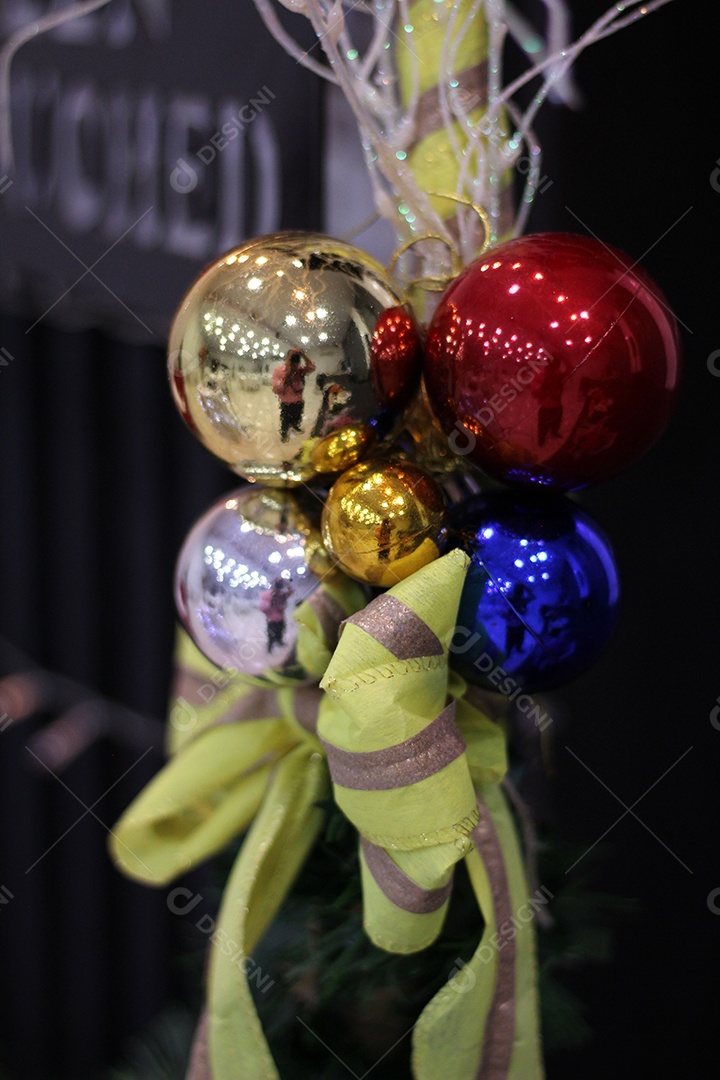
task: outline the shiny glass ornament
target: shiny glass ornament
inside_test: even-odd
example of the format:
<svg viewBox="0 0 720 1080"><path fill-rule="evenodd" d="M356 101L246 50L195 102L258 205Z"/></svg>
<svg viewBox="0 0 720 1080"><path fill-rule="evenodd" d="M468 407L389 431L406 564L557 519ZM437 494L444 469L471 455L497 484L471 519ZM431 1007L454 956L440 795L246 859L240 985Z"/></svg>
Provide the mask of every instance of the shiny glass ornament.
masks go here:
<svg viewBox="0 0 720 1080"><path fill-rule="evenodd" d="M565 683L591 664L607 644L616 624L619 595L618 571L608 538L590 516L562 496L503 491L481 496L451 509L445 547L461 547L471 558L450 653L451 664L470 682L515 698L519 692L543 689Z"/></svg>
<svg viewBox="0 0 720 1080"><path fill-rule="evenodd" d="M565 234L528 235L498 247L468 266L446 289L429 327L426 345L425 380L431 403L445 430L484 471L504 482L569 490L606 479L628 467L652 445L666 426L677 395L681 353L676 321L656 283L631 258L588 237Z"/></svg>
<svg viewBox="0 0 720 1080"><path fill-rule="evenodd" d="M245 478L276 486L291 486L348 468L395 431L399 416L418 384L421 364L419 331L402 292L379 263L354 246L320 234L282 233L253 239L216 260L193 284L178 310L170 333L169 368L175 402L188 427L211 452Z"/></svg>
<svg viewBox="0 0 720 1080"><path fill-rule="evenodd" d="M251 485L222 498L199 519L186 538L178 559L175 590L179 617L201 652L220 667L275 682L278 677L304 678L295 656L298 628L292 614L300 603L312 595L333 565L322 545L314 506L304 504L294 493Z"/></svg>
<svg viewBox="0 0 720 1080"><path fill-rule="evenodd" d="M422 359L422 348L416 320L408 308L397 306L386 309L379 317L373 330L370 346L371 350L371 373L377 401L397 412L409 403L418 385Z"/></svg>
<svg viewBox="0 0 720 1080"><path fill-rule="evenodd" d="M379 587L390 587L438 557L438 538L444 522L445 506L442 492L431 476L413 464L404 462L373 461L358 464L339 477L330 490L322 514L322 534L325 545L344 572L357 580Z"/></svg>

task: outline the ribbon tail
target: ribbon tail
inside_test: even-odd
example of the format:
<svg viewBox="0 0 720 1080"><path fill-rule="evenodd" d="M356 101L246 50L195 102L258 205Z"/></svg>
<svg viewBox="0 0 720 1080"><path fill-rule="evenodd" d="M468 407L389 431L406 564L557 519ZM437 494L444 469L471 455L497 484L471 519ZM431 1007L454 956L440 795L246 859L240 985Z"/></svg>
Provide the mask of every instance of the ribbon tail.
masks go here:
<svg viewBox="0 0 720 1080"><path fill-rule="evenodd" d="M416 1026L413 1041L413 1061L415 1080L434 1080L451 1074L455 1080L543 1080L534 928L532 920L522 916L531 905L515 826L501 790L495 783L483 783L477 788L481 820L472 835L474 848L466 857L467 868L486 925L480 943L471 960L454 971L449 981L425 1008Z"/></svg>
<svg viewBox="0 0 720 1080"><path fill-rule="evenodd" d="M214 854L247 827L261 802L275 761L293 747L293 737L280 719L268 719L235 724L227 724L205 730L179 753L159 772L125 812L110 834L109 847L116 866L129 876L155 886L162 885Z"/></svg>
<svg viewBox="0 0 720 1080"><path fill-rule="evenodd" d="M536 898L530 897L523 858L514 821L502 789L497 784L487 783L479 786L479 795L489 812L504 863L507 885L504 916L500 916L497 897L493 894L500 941L495 948L500 959L503 941L514 946L510 956L514 966L513 981L509 988L514 1005L514 1031L507 1080L544 1080L540 1021L535 926ZM509 999L497 992L490 1021L502 1027L500 1017ZM494 1075L488 1071L482 1078ZM544 898L539 902L543 905L548 901Z"/></svg>
<svg viewBox="0 0 720 1080"><path fill-rule="evenodd" d="M409 852L394 851L392 856L382 847L362 836L360 846L360 863L363 897L364 929L373 943L390 952L409 953L420 951L433 943L441 932L452 888L454 865L462 856L462 849L451 843Z"/></svg>
<svg viewBox="0 0 720 1080"><path fill-rule="evenodd" d="M251 953L285 898L322 824L323 814L316 803L328 794L329 787L325 763L317 752L305 744L293 750L279 763L262 806L248 834L234 866L224 894L208 966L208 1039L211 1080L235 1080L239 1077L251 1077L255 1080L280 1080L252 998L248 977L255 969Z"/></svg>

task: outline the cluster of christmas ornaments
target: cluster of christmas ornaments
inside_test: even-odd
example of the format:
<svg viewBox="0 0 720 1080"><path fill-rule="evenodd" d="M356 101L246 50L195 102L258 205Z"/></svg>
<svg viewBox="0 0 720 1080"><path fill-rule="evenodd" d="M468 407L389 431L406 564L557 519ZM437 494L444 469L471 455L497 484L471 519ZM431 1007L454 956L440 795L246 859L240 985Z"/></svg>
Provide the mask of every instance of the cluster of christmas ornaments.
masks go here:
<svg viewBox="0 0 720 1080"><path fill-rule="evenodd" d="M296 607L342 573L376 590L390 587L456 545L471 557L450 660L467 680L497 691L503 678L528 691L559 685L587 667L605 646L615 626L618 598L617 571L609 541L592 519L561 494L610 477L633 463L662 434L679 386L680 347L675 319L655 283L620 253L585 237L562 234L531 235L499 246L465 268L445 291L423 339L406 296L379 263L354 246L318 234L284 233L255 239L221 257L196 280L178 310L170 336L169 367L174 399L186 424L203 445L249 482L209 510L191 530L179 558L176 591L181 620L198 646L215 664L265 680L302 679L296 653ZM448 506L439 473L448 472L448 457L458 473L476 467L508 487ZM395 442L423 377L433 417L408 424L414 439ZM442 430L448 451L437 470L432 451Z"/></svg>

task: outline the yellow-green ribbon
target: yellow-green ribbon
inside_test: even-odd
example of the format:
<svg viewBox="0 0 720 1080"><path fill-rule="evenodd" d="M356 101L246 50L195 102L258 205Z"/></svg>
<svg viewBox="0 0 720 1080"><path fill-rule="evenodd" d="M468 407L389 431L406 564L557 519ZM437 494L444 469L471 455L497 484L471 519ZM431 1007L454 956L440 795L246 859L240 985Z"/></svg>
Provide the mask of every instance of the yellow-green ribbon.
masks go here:
<svg viewBox="0 0 720 1080"><path fill-rule="evenodd" d="M448 703L448 649L468 560L459 550L425 567L377 599L346 623L341 640L321 684L329 696L321 706L318 730L328 757L337 803L362 834L361 857L365 929L376 945L394 952L413 952L425 948L438 936L445 916L454 866L471 848L471 833L479 818L464 741L454 720L455 702Z"/></svg>
<svg viewBox="0 0 720 1080"><path fill-rule="evenodd" d="M160 886L212 855L250 825L226 887L209 958L206 1016L189 1078L280 1080L251 998L247 975L252 952L288 893L323 821L318 805L330 792L329 764L336 801L359 829L365 928L374 942L390 951L413 952L430 944L442 930L456 864L464 859L483 916L484 932L473 959L460 967L422 1013L414 1030L413 1069L417 1080L540 1080L542 1074L538 1031L533 929L516 915L529 898L514 827L499 785L506 769L504 732L463 698L464 683L448 674L448 648L468 560L457 550L421 570L358 612L358 593L341 592L333 598L348 621L333 653L327 612L298 612L305 655L330 656L322 687L255 686L224 675L205 660L183 634L180 640L181 681L171 714L173 758L131 806L116 827L110 846L117 863L132 877Z"/></svg>
<svg viewBox="0 0 720 1080"><path fill-rule="evenodd" d="M279 1080L252 1001L247 974L252 968L251 953L286 896L315 839L323 816L317 805L331 792L326 763L315 729L321 693L317 685L299 686L280 679L276 685L219 669L203 657L184 632L179 633L176 653L178 673L169 721L170 761L130 806L113 831L109 845L116 864L130 877L161 887L222 849L250 826L226 886L210 952L207 979L207 1004L202 1043L193 1056L191 1079L234 1080L240 1075L266 1080ZM339 623L365 603L361 588L348 580L330 580L295 612L302 644L297 647L310 669L333 651Z"/></svg>

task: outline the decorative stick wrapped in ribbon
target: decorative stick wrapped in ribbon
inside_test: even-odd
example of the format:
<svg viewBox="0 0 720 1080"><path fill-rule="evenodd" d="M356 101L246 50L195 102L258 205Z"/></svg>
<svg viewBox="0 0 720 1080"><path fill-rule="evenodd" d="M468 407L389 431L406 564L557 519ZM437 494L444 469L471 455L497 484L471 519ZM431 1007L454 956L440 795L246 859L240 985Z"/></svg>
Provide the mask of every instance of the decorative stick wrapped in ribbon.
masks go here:
<svg viewBox="0 0 720 1080"><path fill-rule="evenodd" d="M511 230L513 217L512 170L502 150L509 134L501 129L505 114L501 111L488 125L482 122L489 104L499 91L498 74L489 63L490 37L499 35L497 24L489 27L482 5L475 0L463 0L450 4L439 4L434 0L417 0L408 6L405 32L397 38L395 50L398 76L403 105L411 117L413 136L407 151L407 163L419 188L429 196L431 204L451 234L464 263L471 261L481 249L505 237Z"/></svg>

